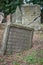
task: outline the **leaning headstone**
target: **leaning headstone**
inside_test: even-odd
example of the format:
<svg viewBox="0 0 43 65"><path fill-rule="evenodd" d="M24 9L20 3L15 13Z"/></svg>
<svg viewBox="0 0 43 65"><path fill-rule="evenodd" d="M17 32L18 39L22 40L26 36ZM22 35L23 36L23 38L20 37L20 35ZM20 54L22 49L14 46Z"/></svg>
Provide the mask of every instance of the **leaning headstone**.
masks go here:
<svg viewBox="0 0 43 65"><path fill-rule="evenodd" d="M40 17L41 19L40 14L41 13L40 6L38 5L33 5L25 4L21 6L22 14L22 24L28 26L28 27L32 27L36 29L40 29L40 21L41 23Z"/></svg>
<svg viewBox="0 0 43 65"><path fill-rule="evenodd" d="M3 55L4 49L3 51L1 50L5 48L3 48L4 44L3 42L5 31L5 27L6 29L5 24L0 24L0 54ZM5 41L5 40L4 39L4 41Z"/></svg>

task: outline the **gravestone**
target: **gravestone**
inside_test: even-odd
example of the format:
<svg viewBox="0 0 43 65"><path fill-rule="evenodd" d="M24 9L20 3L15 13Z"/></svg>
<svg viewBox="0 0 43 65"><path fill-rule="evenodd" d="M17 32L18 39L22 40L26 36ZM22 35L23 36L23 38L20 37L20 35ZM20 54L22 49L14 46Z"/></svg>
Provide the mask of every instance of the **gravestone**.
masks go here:
<svg viewBox="0 0 43 65"><path fill-rule="evenodd" d="M14 24L15 23L22 24L22 14L20 8L17 6L15 13L12 14L12 23Z"/></svg>
<svg viewBox="0 0 43 65"><path fill-rule="evenodd" d="M9 26L8 35L6 41L7 39L6 45L5 54L12 54L16 52L18 53L23 51L26 50L30 49L32 46L32 41L33 33L33 29L31 29L31 28L20 25L14 24L13 26L13 24Z"/></svg>
<svg viewBox="0 0 43 65"><path fill-rule="evenodd" d="M22 14L22 25L27 25L25 26L31 27L35 29L40 29L41 18L40 15L41 14L40 5L33 5L25 4L21 6ZM35 21L33 20L36 19Z"/></svg>
<svg viewBox="0 0 43 65"><path fill-rule="evenodd" d="M0 24L0 54L2 55L4 51L3 50L4 43L3 42L5 31L5 24Z"/></svg>
<svg viewBox="0 0 43 65"><path fill-rule="evenodd" d="M15 23L23 24L22 23L22 15L21 11L19 7L17 7L15 14L16 18L16 22Z"/></svg>

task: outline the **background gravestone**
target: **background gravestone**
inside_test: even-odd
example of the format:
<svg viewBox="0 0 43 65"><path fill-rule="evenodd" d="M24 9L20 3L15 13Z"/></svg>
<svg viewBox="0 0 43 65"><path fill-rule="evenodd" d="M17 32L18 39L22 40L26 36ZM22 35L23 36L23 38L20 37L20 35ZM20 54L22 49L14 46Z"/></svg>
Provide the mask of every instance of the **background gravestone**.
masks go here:
<svg viewBox="0 0 43 65"><path fill-rule="evenodd" d="M18 23L18 24L26 25L26 26L33 28L37 30L37 29L40 29L42 27L40 25L41 24L41 17L40 14L41 14L41 9L40 9L40 5L29 5L29 4L25 4L21 6L21 11L18 6L16 10L15 14L13 13L12 18L13 18L12 23ZM34 21L35 18L38 18ZM34 22L33 21L34 21ZM31 23L32 22L32 23Z"/></svg>
<svg viewBox="0 0 43 65"><path fill-rule="evenodd" d="M29 5L29 4L26 4L21 6L21 10L22 10L22 25L25 25L29 27L33 27L34 29L40 29L41 17L40 17L40 14L41 14L41 9L40 9L40 5ZM36 17L37 19L35 21L34 20ZM34 22L33 21L34 21ZM32 22L32 23L31 22Z"/></svg>

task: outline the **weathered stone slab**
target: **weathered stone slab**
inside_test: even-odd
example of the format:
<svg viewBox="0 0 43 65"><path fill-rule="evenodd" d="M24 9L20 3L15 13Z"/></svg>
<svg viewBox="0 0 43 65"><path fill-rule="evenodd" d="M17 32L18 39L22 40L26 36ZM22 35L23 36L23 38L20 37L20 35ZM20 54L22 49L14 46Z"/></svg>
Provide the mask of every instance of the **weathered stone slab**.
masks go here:
<svg viewBox="0 0 43 65"><path fill-rule="evenodd" d="M32 45L32 41L33 33L33 29L32 29L28 27L17 25L13 24L15 25L10 25L9 27L9 31L7 40L6 53L7 54L12 53L13 54L15 52L22 52L22 51L30 49Z"/></svg>
<svg viewBox="0 0 43 65"><path fill-rule="evenodd" d="M28 26L29 27L33 27L35 29L40 29L40 25L41 19L40 15L41 13L40 6L38 5L31 5L27 4L29 5L25 4L27 5L23 5L21 6L22 14L22 24ZM35 22L34 20L36 18ZM34 21L34 22L33 22L33 21Z"/></svg>
<svg viewBox="0 0 43 65"><path fill-rule="evenodd" d="M2 49L4 44L3 43L3 38L5 30L5 24L0 24L0 54L2 55L3 54Z"/></svg>

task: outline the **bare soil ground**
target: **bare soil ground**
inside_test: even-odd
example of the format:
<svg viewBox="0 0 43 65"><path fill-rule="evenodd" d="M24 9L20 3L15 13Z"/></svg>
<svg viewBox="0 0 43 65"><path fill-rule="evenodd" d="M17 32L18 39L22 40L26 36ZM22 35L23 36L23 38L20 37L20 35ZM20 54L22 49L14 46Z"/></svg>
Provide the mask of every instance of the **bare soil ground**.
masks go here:
<svg viewBox="0 0 43 65"><path fill-rule="evenodd" d="M24 51L21 53L15 53L12 55L10 55L0 56L0 65L43 65L43 36L43 31L35 31L33 37L33 44L32 48L26 51ZM41 57L42 60L39 60ZM38 61L37 63L36 61L38 59ZM41 61L41 62L40 63L40 61ZM35 60L35 61L34 61L34 60Z"/></svg>

